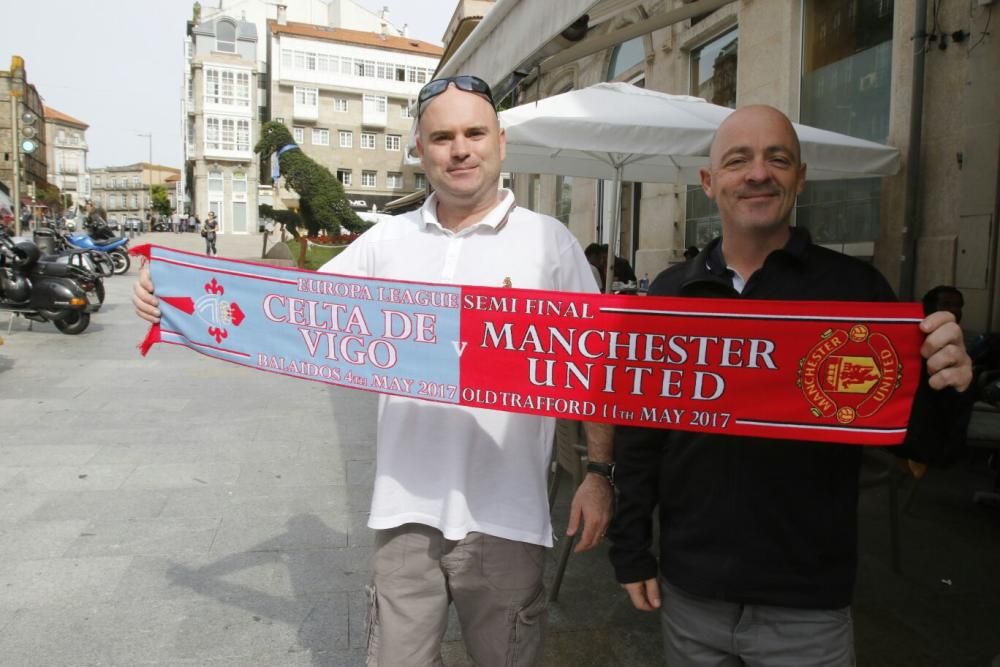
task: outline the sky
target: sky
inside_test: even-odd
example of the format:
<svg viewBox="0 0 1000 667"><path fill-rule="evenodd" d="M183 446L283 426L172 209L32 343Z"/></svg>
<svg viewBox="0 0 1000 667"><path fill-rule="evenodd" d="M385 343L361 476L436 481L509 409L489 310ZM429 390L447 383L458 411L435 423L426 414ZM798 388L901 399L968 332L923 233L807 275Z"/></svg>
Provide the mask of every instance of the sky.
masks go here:
<svg viewBox="0 0 1000 667"><path fill-rule="evenodd" d="M152 162L177 167L182 167L180 106L185 28L194 0L11 0L3 3L4 36L0 43L0 70L8 70L12 54L24 57L28 81L36 86L45 104L90 125L86 135L89 146L88 168L123 165L149 160L150 140L138 134L152 134ZM375 12L387 5L391 22L399 27L407 23L409 36L439 45L458 0L355 0L358 4ZM201 0L203 7L216 7L219 0Z"/></svg>

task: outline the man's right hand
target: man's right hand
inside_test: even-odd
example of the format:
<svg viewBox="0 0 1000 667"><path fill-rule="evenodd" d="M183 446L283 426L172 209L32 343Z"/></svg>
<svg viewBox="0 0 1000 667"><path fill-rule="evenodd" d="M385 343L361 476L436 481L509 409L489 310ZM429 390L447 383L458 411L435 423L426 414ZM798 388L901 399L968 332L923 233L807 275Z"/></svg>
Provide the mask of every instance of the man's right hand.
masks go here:
<svg viewBox="0 0 1000 667"><path fill-rule="evenodd" d="M154 289L148 266L143 266L139 273L139 278L134 285L132 299L136 314L141 318L153 324L158 324L160 320L160 312L158 308L158 300L154 295Z"/></svg>
<svg viewBox="0 0 1000 667"><path fill-rule="evenodd" d="M622 584L636 609L643 611L654 611L660 608L661 604L661 590L658 582L656 578L652 578L644 581Z"/></svg>

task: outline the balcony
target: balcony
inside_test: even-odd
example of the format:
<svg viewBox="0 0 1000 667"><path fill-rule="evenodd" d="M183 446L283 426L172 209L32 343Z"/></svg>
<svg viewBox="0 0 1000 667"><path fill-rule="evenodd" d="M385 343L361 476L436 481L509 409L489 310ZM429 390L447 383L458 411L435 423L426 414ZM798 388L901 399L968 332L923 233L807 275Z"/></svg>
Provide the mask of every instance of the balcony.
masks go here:
<svg viewBox="0 0 1000 667"><path fill-rule="evenodd" d="M365 105L362 116L362 125L367 128L385 129L387 126L387 110L378 111L378 110L369 105Z"/></svg>
<svg viewBox="0 0 1000 667"><path fill-rule="evenodd" d="M314 106L310 106L295 104L293 110L293 119L300 121L310 121L314 122L318 120L319 114L319 109L318 105Z"/></svg>

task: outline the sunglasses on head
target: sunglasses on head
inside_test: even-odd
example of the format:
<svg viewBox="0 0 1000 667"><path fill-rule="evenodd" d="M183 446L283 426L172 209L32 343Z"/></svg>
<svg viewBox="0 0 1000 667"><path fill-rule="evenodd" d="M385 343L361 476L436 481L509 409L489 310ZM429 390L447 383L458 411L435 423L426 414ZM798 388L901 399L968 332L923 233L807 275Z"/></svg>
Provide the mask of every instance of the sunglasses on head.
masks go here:
<svg viewBox="0 0 1000 667"><path fill-rule="evenodd" d="M443 93L452 84L460 90L480 95L489 101L492 107L496 107L490 87L484 80L472 75L460 75L432 80L421 88L417 98L418 106L418 120L425 105L435 97Z"/></svg>

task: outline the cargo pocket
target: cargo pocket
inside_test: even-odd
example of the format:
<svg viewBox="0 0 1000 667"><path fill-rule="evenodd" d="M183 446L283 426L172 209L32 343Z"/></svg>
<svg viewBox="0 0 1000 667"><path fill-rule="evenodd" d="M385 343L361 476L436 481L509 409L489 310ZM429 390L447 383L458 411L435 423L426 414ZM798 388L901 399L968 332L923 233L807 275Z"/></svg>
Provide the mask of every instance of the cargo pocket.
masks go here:
<svg viewBox="0 0 1000 667"><path fill-rule="evenodd" d="M378 606L376 588L373 584L365 587L367 598L366 627L367 632L366 641L366 663L368 667L377 667L378 663Z"/></svg>
<svg viewBox="0 0 1000 667"><path fill-rule="evenodd" d="M544 586L539 586L538 592L525 605L512 611L513 617L513 623L506 667L533 667L539 663L541 655L541 649L547 627L548 616L547 611L547 598Z"/></svg>

